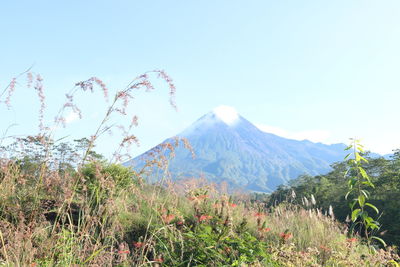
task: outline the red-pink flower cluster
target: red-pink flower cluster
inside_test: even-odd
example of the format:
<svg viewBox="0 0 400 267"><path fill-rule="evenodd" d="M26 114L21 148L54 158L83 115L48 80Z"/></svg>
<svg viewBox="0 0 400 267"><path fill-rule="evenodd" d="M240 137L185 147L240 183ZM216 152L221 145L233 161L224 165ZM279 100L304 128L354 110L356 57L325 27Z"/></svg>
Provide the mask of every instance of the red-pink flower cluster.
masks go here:
<svg viewBox="0 0 400 267"><path fill-rule="evenodd" d="M137 249L141 248L142 246L143 248L143 243L141 242L133 242L133 246Z"/></svg>
<svg viewBox="0 0 400 267"><path fill-rule="evenodd" d="M329 252L331 249L323 245L320 245L320 249L326 252Z"/></svg>
<svg viewBox="0 0 400 267"><path fill-rule="evenodd" d="M208 198L210 196L206 195L199 195L197 196L189 197L188 199L192 201L197 200L203 200Z"/></svg>
<svg viewBox="0 0 400 267"><path fill-rule="evenodd" d="M166 215L162 215L162 220L163 218L164 223L169 224L171 221L175 219L175 215L173 214L170 214Z"/></svg>
<svg viewBox="0 0 400 267"><path fill-rule="evenodd" d="M207 221L208 220L212 219L212 216L208 215L201 215L199 216L195 216L197 217L199 222Z"/></svg>
<svg viewBox="0 0 400 267"><path fill-rule="evenodd" d="M271 228L261 228L257 229L261 232L265 232L264 233L271 231Z"/></svg>
<svg viewBox="0 0 400 267"><path fill-rule="evenodd" d="M158 258L155 258L154 261L159 263L163 263L164 261L162 257Z"/></svg>
<svg viewBox="0 0 400 267"><path fill-rule="evenodd" d="M279 234L279 235L282 239L286 241L287 240L293 237L294 236L290 233L283 233L285 232Z"/></svg>

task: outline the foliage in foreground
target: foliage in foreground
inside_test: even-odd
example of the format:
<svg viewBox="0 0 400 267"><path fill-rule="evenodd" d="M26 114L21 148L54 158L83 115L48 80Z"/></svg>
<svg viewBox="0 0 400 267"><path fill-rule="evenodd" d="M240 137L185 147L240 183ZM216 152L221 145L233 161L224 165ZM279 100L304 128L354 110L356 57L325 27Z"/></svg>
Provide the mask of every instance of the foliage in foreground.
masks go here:
<svg viewBox="0 0 400 267"><path fill-rule="evenodd" d="M317 209L305 209L295 205L283 204L268 210L264 203L251 201L244 195L230 196L220 192L213 187L200 184L199 180L182 182L177 186L170 184L162 186L146 184L137 174L119 165L95 162L85 165L77 171L71 169L61 171L48 169L44 172L26 172L24 167L38 164L33 161L29 164L3 159L1 163L0 182L0 261L3 265L40 266L67 266L72 265L123 266L157 265L172 266L224 266L355 266L366 265L377 266L388 263L394 257L390 250L380 250L373 254L357 239L348 239L342 226L330 217L324 215Z"/></svg>

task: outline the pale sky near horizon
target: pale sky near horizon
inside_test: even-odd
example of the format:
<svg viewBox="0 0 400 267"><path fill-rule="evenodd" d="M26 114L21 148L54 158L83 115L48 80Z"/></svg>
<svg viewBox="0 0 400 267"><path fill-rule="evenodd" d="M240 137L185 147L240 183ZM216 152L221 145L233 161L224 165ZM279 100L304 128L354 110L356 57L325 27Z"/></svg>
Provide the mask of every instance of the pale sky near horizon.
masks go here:
<svg viewBox="0 0 400 267"><path fill-rule="evenodd" d="M139 116L139 127L134 130L142 145L133 151L135 156L183 130L197 119L217 106L226 105L233 107L244 117L261 128L285 137L327 143L347 142L350 137L359 137L368 149L385 155L400 146L399 100L400 95L400 1L267 1L263 0L245 1L232 0L204 1L77 1L18 1L4 0L0 5L0 93L14 76L33 65L33 70L44 78L47 106L45 118L49 123L64 100L64 95L76 82L95 76L103 80L112 92L120 89L139 74L152 69L164 69L174 80L177 90L176 97L178 113L168 105L168 88L162 83L156 81L156 90L148 94L138 93L131 111ZM33 133L37 130L37 111L39 107L33 90L18 85L12 103L13 107L10 111L0 103L0 135L11 125L18 124L9 129L9 135ZM93 134L105 107L100 95L83 95L80 101L85 112L83 121L76 120L74 114L69 114L68 129L59 130L58 136L84 137ZM97 147L100 152L109 154L115 146L115 137L105 135Z"/></svg>

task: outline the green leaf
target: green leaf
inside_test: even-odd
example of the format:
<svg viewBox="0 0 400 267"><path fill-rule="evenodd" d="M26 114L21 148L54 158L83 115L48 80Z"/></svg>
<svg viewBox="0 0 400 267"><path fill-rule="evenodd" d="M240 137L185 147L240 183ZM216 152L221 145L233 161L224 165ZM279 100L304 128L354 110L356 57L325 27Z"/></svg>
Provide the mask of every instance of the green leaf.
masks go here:
<svg viewBox="0 0 400 267"><path fill-rule="evenodd" d="M379 213L379 209L378 211L377 207L370 203L365 203L365 205L370 207L375 210L378 215Z"/></svg>
<svg viewBox="0 0 400 267"><path fill-rule="evenodd" d="M344 161L348 159L352 153L347 154L344 158ZM347 149L346 148L346 150L347 150Z"/></svg>
<svg viewBox="0 0 400 267"><path fill-rule="evenodd" d="M374 236L372 236L372 239L379 240L377 241L381 242L384 247L386 247L387 246L384 240L378 237Z"/></svg>
<svg viewBox="0 0 400 267"><path fill-rule="evenodd" d="M349 203L349 206L351 210L353 210L355 205L357 202L357 200L352 201L354 202Z"/></svg>
<svg viewBox="0 0 400 267"><path fill-rule="evenodd" d="M369 217L368 217L364 218L364 219L367 224L367 225L374 224L372 222L374 221L373 218Z"/></svg>
<svg viewBox="0 0 400 267"><path fill-rule="evenodd" d="M367 226L367 228L372 229L379 229L379 226L374 223L368 223Z"/></svg>
<svg viewBox="0 0 400 267"><path fill-rule="evenodd" d="M361 191L364 195L366 199L368 199L370 194L367 190L361 190Z"/></svg>
<svg viewBox="0 0 400 267"><path fill-rule="evenodd" d="M103 247L93 252L83 263L84 264L89 262L101 252L105 249L107 248L107 246L103 246Z"/></svg>
<svg viewBox="0 0 400 267"><path fill-rule="evenodd" d="M358 171L359 170L362 177L369 180L368 178L369 178L368 174L366 172L362 167L358 167Z"/></svg>
<svg viewBox="0 0 400 267"><path fill-rule="evenodd" d="M400 267L400 266L396 261L392 260L388 261L388 263L392 264L387 266L389 266Z"/></svg>
<svg viewBox="0 0 400 267"><path fill-rule="evenodd" d="M360 212L361 212L361 209L356 209L352 212L351 217L353 222L356 221L357 217L358 217Z"/></svg>
<svg viewBox="0 0 400 267"><path fill-rule="evenodd" d="M368 217L369 219L368 212L364 210L364 211L360 213L360 217L361 216L363 220L366 220Z"/></svg>
<svg viewBox="0 0 400 267"><path fill-rule="evenodd" d="M353 147L354 146L350 145L344 149L346 150L344 151L347 151L353 148ZM351 155L351 154L352 153L348 154Z"/></svg>
<svg viewBox="0 0 400 267"><path fill-rule="evenodd" d="M356 183L357 181L357 178L355 177L351 177L348 182L348 183L351 189Z"/></svg>
<svg viewBox="0 0 400 267"><path fill-rule="evenodd" d="M361 183L369 186L371 186L369 187L375 188L374 184L373 184L369 181L364 181Z"/></svg>
<svg viewBox="0 0 400 267"><path fill-rule="evenodd" d="M346 201L349 195L353 190L352 188L351 190L346 193L345 197Z"/></svg>
<svg viewBox="0 0 400 267"><path fill-rule="evenodd" d="M360 144L357 145L357 150L363 153L365 152L363 148L364 148L364 146Z"/></svg>
<svg viewBox="0 0 400 267"><path fill-rule="evenodd" d="M355 160L357 163L360 162L361 158L360 154L357 152L355 154Z"/></svg>
<svg viewBox="0 0 400 267"><path fill-rule="evenodd" d="M365 196L363 195L359 195L358 198L358 200L360 207L364 206L365 202Z"/></svg>

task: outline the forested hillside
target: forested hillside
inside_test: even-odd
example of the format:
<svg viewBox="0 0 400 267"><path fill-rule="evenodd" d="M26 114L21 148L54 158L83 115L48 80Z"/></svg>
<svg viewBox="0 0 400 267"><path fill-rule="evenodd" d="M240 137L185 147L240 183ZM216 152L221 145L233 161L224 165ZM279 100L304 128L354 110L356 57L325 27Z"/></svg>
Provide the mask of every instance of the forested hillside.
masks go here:
<svg viewBox="0 0 400 267"><path fill-rule="evenodd" d="M330 206L332 206L335 216L340 221L345 222L348 217L350 210L348 202L344 197L348 189L348 180L344 178L347 167L347 162L341 162L333 165L333 170L329 173L325 175L311 176L302 176L297 179L290 182L289 186L280 186L271 196L269 200L269 205L271 206L289 199L293 190L297 196L294 201L299 204L307 206L311 204L311 198L314 197L316 201L316 206L328 211ZM380 235L388 244L400 245L400 150L396 150L394 154L389 159L381 158L368 158L368 163L364 162L363 167L369 175L374 183L375 187L370 190L371 195L370 202L380 210L379 221L381 224Z"/></svg>

